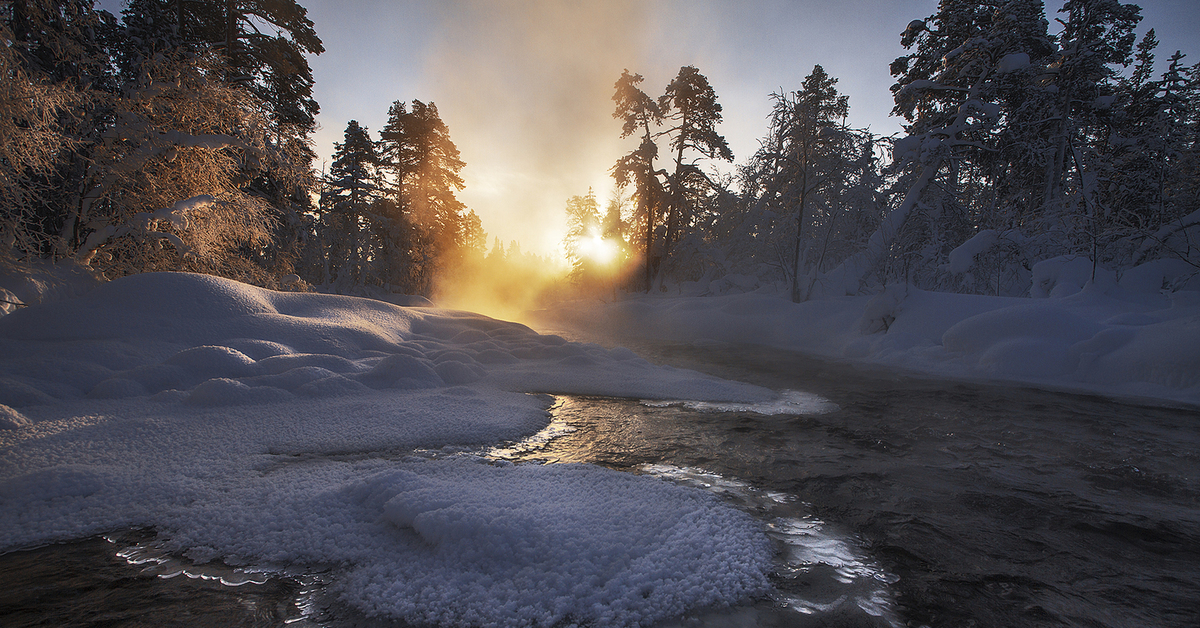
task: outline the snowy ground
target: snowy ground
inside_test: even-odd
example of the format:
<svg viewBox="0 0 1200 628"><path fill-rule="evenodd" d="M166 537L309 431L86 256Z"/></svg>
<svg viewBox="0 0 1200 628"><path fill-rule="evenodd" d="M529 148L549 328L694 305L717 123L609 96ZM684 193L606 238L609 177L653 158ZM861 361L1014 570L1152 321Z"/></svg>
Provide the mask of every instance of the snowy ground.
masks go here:
<svg viewBox="0 0 1200 628"><path fill-rule="evenodd" d="M332 569L334 594L367 615L455 625L545 625L575 621L603 625L645 625L691 608L732 603L766 590L772 547L754 519L701 491L656 479L582 465L506 465L452 453L527 437L547 425L547 392L748 403L777 400L772 391L648 363L626 350L573 343L517 325L463 312L403 307L354 297L270 292L212 276L146 273L102 285L82 297L18 309L0 322L0 551L132 527L153 527L171 548L197 561L220 559L230 564Z"/></svg>
<svg viewBox="0 0 1200 628"><path fill-rule="evenodd" d="M927 292L903 285L892 286L878 296L819 299L795 305L776 289L717 296L631 296L615 302L578 302L535 313L540 326L554 329L575 328L595 336L761 344L840 359L880 364L951 379L1018 382L1047 388L1082 391L1117 397L1200 404L1200 286L1193 267L1161 259L1125 273L1120 280L1102 273L1091 283L1091 264L1085 260L1060 258L1039 264L1034 270L1034 292L1041 298L1014 298ZM1160 288L1181 276L1193 278L1183 289L1168 293Z"/></svg>
<svg viewBox="0 0 1200 628"><path fill-rule="evenodd" d="M645 625L703 606L729 604L767 591L772 549L759 524L708 494L659 479L581 465L507 465L460 453L527 437L547 426L547 392L733 404L792 405L796 401L760 388L648 363L627 350L582 344L474 314L329 295L277 293L198 274L145 274L107 283L79 297L18 309L0 319L0 551L132 527L153 527L167 547L194 560L273 568L330 569L333 593L364 614L446 624L545 625L575 621L600 625ZM542 320L603 336L758 343L957 378L1001 380L1200 404L1200 292L1159 293L1162 275L1087 285L1066 262L1041 271L1040 299L933 294L899 286L876 296L818 300L796 305L772 291L703 297L633 297L613 303L581 302L541 313Z"/></svg>

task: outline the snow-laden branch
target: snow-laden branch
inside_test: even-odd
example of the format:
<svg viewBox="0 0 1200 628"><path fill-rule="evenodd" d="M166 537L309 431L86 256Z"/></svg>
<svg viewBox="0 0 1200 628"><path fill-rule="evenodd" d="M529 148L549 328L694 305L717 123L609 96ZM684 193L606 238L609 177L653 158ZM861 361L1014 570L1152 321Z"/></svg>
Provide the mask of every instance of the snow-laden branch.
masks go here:
<svg viewBox="0 0 1200 628"><path fill-rule="evenodd" d="M945 161L951 158L948 148L963 141L958 138L959 134L967 128L967 120L972 110L977 109L980 93L990 73L986 68L976 79L963 102L959 106L953 122L945 128L934 130L920 136L904 138L897 143L897 158L907 153L916 152L920 163L926 164L920 174L898 206L886 215L878 228L873 232L864 248L845 259L840 265L827 274L823 283L826 290L833 294L856 294L867 273L877 266L899 234L908 216L918 204L925 190L935 178Z"/></svg>
<svg viewBox="0 0 1200 628"><path fill-rule="evenodd" d="M1200 226L1200 209L1162 226L1154 233L1147 236L1140 245L1134 257L1135 263L1139 264L1144 261L1147 255L1155 249L1166 244L1169 238L1190 228ZM1196 264L1185 256L1178 256L1194 266Z"/></svg>
<svg viewBox="0 0 1200 628"><path fill-rule="evenodd" d="M77 262L87 266L102 247L109 242L132 233L139 233L146 237L162 239L168 241L182 254L187 254L188 248L178 236L171 233L156 230L159 221L169 222L176 230L184 231L190 228L191 222L188 215L193 212L206 210L216 203L215 198L209 195L201 195L176 202L172 207L159 209L152 212L138 212L127 223L120 225L105 225L93 231L79 249L76 255Z"/></svg>

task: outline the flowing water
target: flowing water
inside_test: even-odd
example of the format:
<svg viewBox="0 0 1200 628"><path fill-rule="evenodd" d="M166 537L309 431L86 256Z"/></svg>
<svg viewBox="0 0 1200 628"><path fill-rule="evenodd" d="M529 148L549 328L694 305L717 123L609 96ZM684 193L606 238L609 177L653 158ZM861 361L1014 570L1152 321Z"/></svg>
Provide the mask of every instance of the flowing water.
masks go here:
<svg viewBox="0 0 1200 628"><path fill-rule="evenodd" d="M587 462L706 488L760 518L780 549L772 596L732 609L696 613L668 623L672 626L967 626L1200 627L1200 414L1196 410L1133 405L1095 397L1018 388L925 380L817 360L786 352L752 347L649 344L634 348L650 359L795 393L774 407L655 403L610 398L558 397L551 426L532 439L482 453L516 461ZM321 575L258 577L215 566L196 568L155 552L147 534L130 533L0 556L0 623L8 625L196 625L255 626L327 623L312 603Z"/></svg>

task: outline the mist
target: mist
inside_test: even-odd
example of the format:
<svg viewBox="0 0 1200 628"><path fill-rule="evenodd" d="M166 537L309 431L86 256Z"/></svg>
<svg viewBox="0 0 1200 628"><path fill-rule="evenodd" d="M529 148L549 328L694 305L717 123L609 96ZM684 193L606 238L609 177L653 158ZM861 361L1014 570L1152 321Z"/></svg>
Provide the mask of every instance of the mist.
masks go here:
<svg viewBox="0 0 1200 628"><path fill-rule="evenodd" d="M468 166L463 173L468 185L459 198L486 218L485 229L505 242L519 239L524 249L559 256L565 228L563 209L566 199L592 187L602 195L612 186L608 171L621 147L619 123L612 118L612 86L624 67L637 68L646 51L650 20L646 4L627 0L602 4L553 2L488 2L471 0L442 4L443 16L425 70L445 118Z"/></svg>
<svg viewBox="0 0 1200 628"><path fill-rule="evenodd" d="M439 277L433 296L437 304L519 321L552 290L560 299L568 288L562 245L566 231L564 207L569 197L586 193L590 187L602 198L614 187L609 170L622 149L619 121L613 119L612 87L624 68L639 68L648 56L654 20L646 3L626 0L608 3L564 3L546 0L532 2L465 0L440 5L423 72L463 157L466 188L457 195L467 206L485 216L490 248L494 237L509 247L514 240L533 254L497 263L468 263Z"/></svg>

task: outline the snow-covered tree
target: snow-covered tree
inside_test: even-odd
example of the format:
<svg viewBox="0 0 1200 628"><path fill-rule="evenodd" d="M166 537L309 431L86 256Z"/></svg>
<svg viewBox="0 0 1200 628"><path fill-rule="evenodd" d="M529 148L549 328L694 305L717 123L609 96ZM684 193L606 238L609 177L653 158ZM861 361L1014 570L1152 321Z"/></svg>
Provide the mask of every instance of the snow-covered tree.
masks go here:
<svg viewBox="0 0 1200 628"><path fill-rule="evenodd" d="M907 191L886 216L862 250L846 259L827 279L845 292L856 293L869 273L882 271L887 256L899 253L909 257L902 265L910 279L913 266L936 268L944 263L950 250L979 227L1006 218L988 210L996 208L995 187L987 183L1006 177L1009 164L994 159L1001 154L1007 120L1024 103L1032 75L1039 71L1035 63L1049 52L1041 3L1035 0L1013 0L998 3L944 0L932 18L911 22L902 36L902 44L917 51L894 61L896 113L909 120L909 136L894 143L894 158L909 167ZM921 211L928 220L925 237L902 237L910 216ZM953 207L958 227L949 233L937 234L949 217L940 210ZM919 234L923 225L907 225ZM927 203L927 193L939 199ZM897 243L904 244L900 251L892 251Z"/></svg>
<svg viewBox="0 0 1200 628"><path fill-rule="evenodd" d="M665 93L658 100L658 108L666 128L658 134L667 139L669 149L674 153L673 170L666 178L667 199L664 255L669 256L676 242L691 232L696 212L713 185L697 164L696 155L706 158L732 161L733 155L724 137L716 132L716 125L722 121L722 106L718 103L716 94L705 76L692 66L684 66L666 88Z"/></svg>
<svg viewBox="0 0 1200 628"><path fill-rule="evenodd" d="M318 105L312 97L313 79L305 54L322 54L324 49L306 9L293 0L223 0L216 2L198 2L187 0L130 0L123 13L128 34L121 46L127 56L148 56L170 50L184 49L190 52L212 49L218 51L225 59L224 80L248 91L255 98L264 103L276 132L286 138L303 139L314 130Z"/></svg>
<svg viewBox="0 0 1200 628"><path fill-rule="evenodd" d="M72 257L112 276L134 272L173 269L217 273L261 283L273 283L265 265L280 273L290 272L290 263L274 254L278 212L271 204L280 198L304 199L311 182L305 157L281 139L268 107L250 92L227 82L227 61L201 45L185 50L165 40L149 45L141 32L82 0L32 0L7 4L0 18L6 31L5 63L12 63L4 87L24 94L31 106L11 118L39 143L25 145L25 167L12 171L10 191L3 200L4 221L16 248L0 252L17 258ZM54 145L53 152L42 151L40 166L28 160L30 147ZM253 181L270 179L279 194L268 194Z"/></svg>

